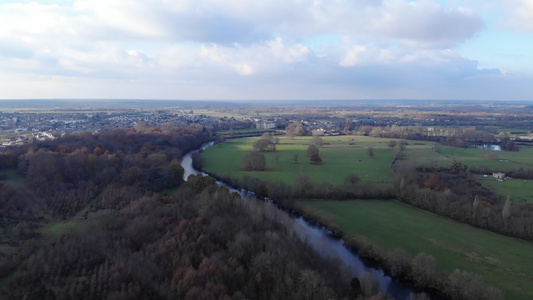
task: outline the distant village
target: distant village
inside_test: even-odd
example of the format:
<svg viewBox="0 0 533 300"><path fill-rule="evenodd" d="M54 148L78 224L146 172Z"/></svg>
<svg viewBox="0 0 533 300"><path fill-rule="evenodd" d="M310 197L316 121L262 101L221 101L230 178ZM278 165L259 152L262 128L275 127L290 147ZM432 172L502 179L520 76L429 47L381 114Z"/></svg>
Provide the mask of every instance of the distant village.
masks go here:
<svg viewBox="0 0 533 300"><path fill-rule="evenodd" d="M40 140L51 139L66 134L78 132L96 132L109 129L134 127L138 122L143 121L147 122L151 126L159 126L169 122L175 125L184 125L193 123L197 123L205 125L210 125L217 122L217 120L209 117L200 117L184 112L180 113L152 112L139 112L135 113L127 112L105 112L101 113L0 113L0 136L2 136L1 147L20 144L32 140Z"/></svg>
<svg viewBox="0 0 533 300"><path fill-rule="evenodd" d="M364 127L379 131L386 127L402 126L411 125L413 120L405 119L383 118L375 119L370 117L344 120L337 118L306 118L297 115L278 117L251 117L247 116L217 117L195 113L191 108L177 108L166 110L142 110L65 112L0 112L0 147L22 144L27 141L53 139L65 134L80 132L95 132L120 128L131 128L140 122L145 122L150 126L160 126L164 124L183 126L190 124L198 124L220 130L253 128L264 131L277 130L284 130L290 123L301 122L307 132L314 135L327 136L333 136L345 134L345 128ZM439 120L431 119L418 120L422 126L418 126L422 134L429 136L455 136L457 129L445 129L434 126ZM532 134L517 137L522 141L532 142L533 138ZM490 140L494 141L494 135L487 135ZM510 135L511 141L516 138Z"/></svg>
<svg viewBox="0 0 533 300"><path fill-rule="evenodd" d="M0 148L12 145L18 145L28 141L52 139L65 134L80 132L95 132L119 128L132 128L139 122L143 121L152 126L158 126L168 123L179 126L195 123L206 126L233 128L232 123L237 128L245 127L266 130L284 129L289 122L301 121L306 129L316 135L341 135L342 122L320 121L313 121L272 118L268 119L244 117L240 118L229 117L217 118L195 113L191 110L174 110L172 111L163 111L91 112L49 113L37 112L33 113L13 112L0 112ZM374 120L370 119L366 120L352 120L361 125L374 125Z"/></svg>

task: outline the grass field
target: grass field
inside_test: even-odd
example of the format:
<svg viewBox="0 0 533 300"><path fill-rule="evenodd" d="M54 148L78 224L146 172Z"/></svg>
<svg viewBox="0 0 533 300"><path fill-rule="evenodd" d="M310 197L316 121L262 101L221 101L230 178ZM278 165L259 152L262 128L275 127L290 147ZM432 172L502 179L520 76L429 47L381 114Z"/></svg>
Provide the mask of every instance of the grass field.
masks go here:
<svg viewBox="0 0 533 300"><path fill-rule="evenodd" d="M312 142L312 137L301 137L291 140L281 137L275 153L264 153L267 160L267 170L260 172L242 171L242 157L253 149L252 143L259 138L250 138L234 139L215 146L203 152L204 162L204 169L220 176L228 175L240 179L246 175L260 178L264 180L275 181L280 180L294 185L299 174L306 174L315 182L321 182L325 181L337 185L342 185L349 172L358 175L363 182L369 180L386 183L392 182L393 175L389 170L389 166L393 159L393 150L387 146L390 139L383 139L367 137L338 136L336 137L322 137L324 143L330 143L320 148L320 154L323 160L323 165L313 165L305 155L308 145ZM367 147L374 147L375 157L371 159L367 153ZM291 159L295 153L299 155L299 163L294 163ZM279 159L276 163L276 155L279 155Z"/></svg>
<svg viewBox="0 0 533 300"><path fill-rule="evenodd" d="M444 274L448 274L457 268L482 275L486 282L503 290L506 295L506 299L533 299L533 244L482 230L415 209L397 202L369 200L370 201L335 201L297 202L301 207L336 223L347 233L365 238L384 249L391 250L398 248L404 249L413 256L420 252L424 252L432 255L438 260L438 270Z"/></svg>
<svg viewBox="0 0 533 300"><path fill-rule="evenodd" d="M4 180L0 180L0 182L13 187L17 186L23 183L24 182L24 178L19 175L17 170L15 169L3 169L5 170L0 170L0 174L4 174L8 177Z"/></svg>
<svg viewBox="0 0 533 300"><path fill-rule="evenodd" d="M440 149L440 154L433 152L432 146L436 143L424 141L410 141L405 151L407 160L419 163L429 164L435 162L444 165L449 165L454 158L458 159L464 164L468 166L486 166L492 168L496 168L503 169L507 167L522 166L526 166L533 167L533 148L527 147L520 148L520 151L494 151L471 148L463 148L439 145ZM487 158L487 154L494 155L491 159Z"/></svg>
<svg viewBox="0 0 533 300"><path fill-rule="evenodd" d="M496 193L505 197L510 196L513 202L521 203L528 202L533 203L533 180L511 179L507 179L502 182L497 181L497 180L489 175L488 177L481 176L477 176L478 181L484 186L488 188Z"/></svg>
<svg viewBox="0 0 533 300"><path fill-rule="evenodd" d="M251 138L233 139L207 150L203 154L205 161L204 167L207 171L223 176L229 175L239 179L246 175L270 181L281 180L290 184L295 184L297 176L301 174L306 174L315 182L326 181L336 185L342 185L347 175L352 172L358 175L363 182L367 180L388 183L392 181L393 175L388 168L393 158L393 152L388 146L389 139L385 139L369 137L338 136L336 137L323 137L324 143L330 143L319 149L323 160L323 165L316 165L310 164L305 152L312 139L311 137L301 137L291 140L282 137L275 153L265 153L267 160L267 170L262 172L248 172L242 170L242 157L252 149L252 144L258 138ZM436 143L425 141L408 141L408 145L404 151L405 155L401 163L449 166L455 158L468 166L483 166L502 170L507 167L522 166L533 167L533 148L523 147L518 151L493 151L470 148L467 149L440 145L440 153L436 153L431 149ZM533 194L523 180L515 179L502 183L490 180L486 180L480 175L480 183L503 197L509 196L516 202L533 202ZM367 147L373 147L376 154L372 160L366 153ZM296 152L299 156L299 163L294 163L291 159ZM276 163L276 155L280 156ZM488 158L487 153L493 156Z"/></svg>

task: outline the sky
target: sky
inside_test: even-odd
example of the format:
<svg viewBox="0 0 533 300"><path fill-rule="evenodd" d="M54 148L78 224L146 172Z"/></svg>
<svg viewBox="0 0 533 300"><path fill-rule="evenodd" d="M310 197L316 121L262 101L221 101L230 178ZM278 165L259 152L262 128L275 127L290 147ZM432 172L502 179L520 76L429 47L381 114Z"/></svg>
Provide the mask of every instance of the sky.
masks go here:
<svg viewBox="0 0 533 300"><path fill-rule="evenodd" d="M87 0L50 0L46 1L0 0L0 99L146 99L227 100L400 99L499 100L533 100L533 0L418 0Z"/></svg>

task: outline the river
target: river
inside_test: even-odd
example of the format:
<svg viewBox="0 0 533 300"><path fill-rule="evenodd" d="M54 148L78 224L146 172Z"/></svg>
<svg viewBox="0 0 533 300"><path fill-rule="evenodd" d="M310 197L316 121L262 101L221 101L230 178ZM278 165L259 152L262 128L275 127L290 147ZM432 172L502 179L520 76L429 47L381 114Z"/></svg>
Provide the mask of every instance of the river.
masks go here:
<svg viewBox="0 0 533 300"><path fill-rule="evenodd" d="M341 260L347 266L354 270L360 280L366 273L371 273L378 280L380 290L388 293L398 299L407 300L413 291L396 280L384 274L383 270L371 267L365 264L358 255L351 250L342 239L334 238L329 230L322 226L311 223L307 221L301 216L290 216L294 222L288 224L299 234L301 239L307 241L318 253ZM191 175L201 174L208 177L208 175L193 168L192 163L192 154L199 151L200 149L187 153L182 160L182 165L184 169L184 181ZM227 187L231 192L238 192L242 196L251 197L255 197L254 193L243 189L237 190L229 186L225 183L217 180L217 184ZM214 142L203 145L200 150L205 150L214 145Z"/></svg>

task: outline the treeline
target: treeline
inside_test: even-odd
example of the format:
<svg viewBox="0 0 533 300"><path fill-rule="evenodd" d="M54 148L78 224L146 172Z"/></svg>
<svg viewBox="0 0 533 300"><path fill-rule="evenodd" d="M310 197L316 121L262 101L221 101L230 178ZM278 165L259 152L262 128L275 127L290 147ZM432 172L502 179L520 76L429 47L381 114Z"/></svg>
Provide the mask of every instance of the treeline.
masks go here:
<svg viewBox="0 0 533 300"><path fill-rule="evenodd" d="M533 203L514 203L499 196L484 187L474 178L470 169L463 165L458 161L454 160L449 167L442 167L420 166L415 168L409 167L398 167L394 170L396 175L395 186L398 200L414 206L454 220L498 233L527 240L533 241Z"/></svg>
<svg viewBox="0 0 533 300"><path fill-rule="evenodd" d="M502 168L493 168L486 166L478 165L468 167L472 173L479 174L491 174L495 172L501 172L505 173L509 177L523 179L533 179L533 168L525 166L509 166Z"/></svg>
<svg viewBox="0 0 533 300"><path fill-rule="evenodd" d="M350 245L358 249L361 257L377 262L390 275L394 278L398 278L405 282L409 282L414 286L429 291L430 294L439 298L465 300L493 300L504 299L504 295L502 291L485 283L482 277L476 274L456 269L448 275L437 272L437 260L431 255L423 252L419 253L413 257L403 249L395 249L392 251L385 251L373 245L367 241L359 239L355 237L349 237L346 242ZM417 296L411 296L412 299L430 299L424 297L425 293Z"/></svg>
<svg viewBox="0 0 533 300"><path fill-rule="evenodd" d="M245 175L242 180L229 176L217 177L214 173L212 176L216 177L234 187L242 188L254 192L258 198L268 198L274 200L288 208L293 208L296 199L321 200L365 199L390 199L395 197L393 186L388 184L368 180L362 183L356 174L349 174L346 178L345 184L340 186L332 184L326 181L320 182L313 182L309 176L303 174L298 176L295 185L293 186L282 181L269 181Z"/></svg>
<svg viewBox="0 0 533 300"><path fill-rule="evenodd" d="M410 140L422 140L435 142L443 145L447 145L457 147L466 147L471 144L480 143L486 143L497 144L505 151L516 151L518 148L514 141L505 135L498 139L496 139L495 135L483 130L479 130L477 127L457 128L418 126L403 126L395 125L381 126L357 125L350 121L346 121L339 127L334 128L346 135L366 136ZM297 136L308 136L314 133L300 121L291 123L285 128L286 136L291 139Z"/></svg>

